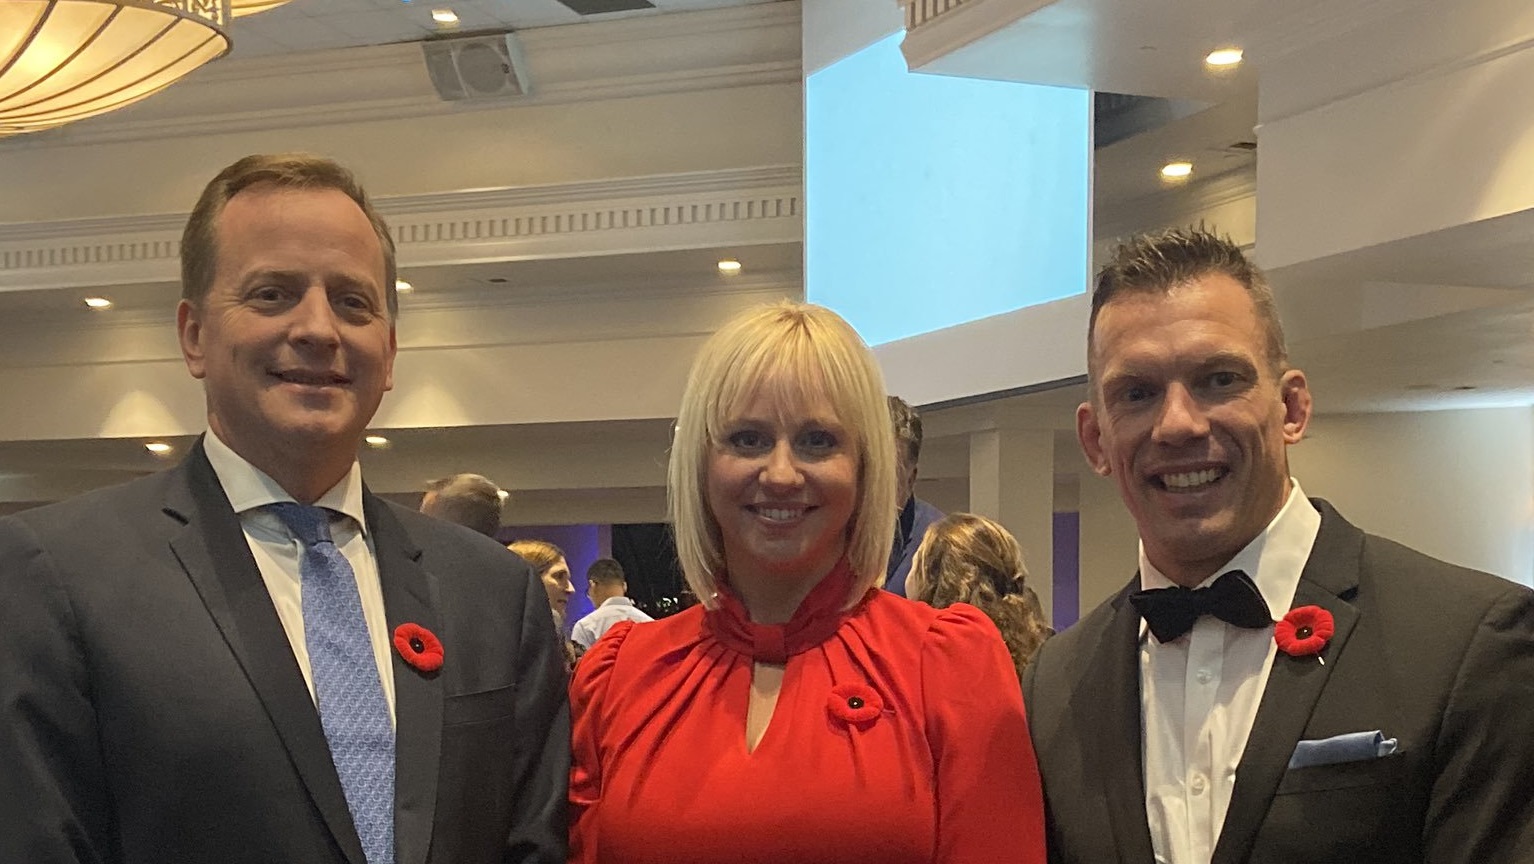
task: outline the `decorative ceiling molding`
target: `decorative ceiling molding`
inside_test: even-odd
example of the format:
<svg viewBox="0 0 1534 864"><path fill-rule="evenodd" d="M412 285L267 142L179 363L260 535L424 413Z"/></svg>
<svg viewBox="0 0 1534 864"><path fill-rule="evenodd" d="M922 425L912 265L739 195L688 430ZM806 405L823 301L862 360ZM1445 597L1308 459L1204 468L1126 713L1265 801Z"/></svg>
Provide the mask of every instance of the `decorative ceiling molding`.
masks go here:
<svg viewBox="0 0 1534 864"><path fill-rule="evenodd" d="M591 182L380 198L377 203L392 225L401 267L555 258L803 241L802 175L797 165L687 173ZM179 277L179 243L186 216L157 214L0 226L0 291L73 288L176 281Z"/></svg>
<svg viewBox="0 0 1534 864"><path fill-rule="evenodd" d="M1050 4L1050 0L931 0L911 0L905 3L907 34L900 47L911 70L919 70L976 41L1015 23Z"/></svg>
<svg viewBox="0 0 1534 864"><path fill-rule="evenodd" d="M796 82L801 78L799 3L781 2L519 31L532 79L532 93L512 99L459 102L444 102L432 87L419 42L227 60L213 64L144 103L99 119L0 141L0 154L6 150L173 138L357 122L430 117L520 107Z"/></svg>

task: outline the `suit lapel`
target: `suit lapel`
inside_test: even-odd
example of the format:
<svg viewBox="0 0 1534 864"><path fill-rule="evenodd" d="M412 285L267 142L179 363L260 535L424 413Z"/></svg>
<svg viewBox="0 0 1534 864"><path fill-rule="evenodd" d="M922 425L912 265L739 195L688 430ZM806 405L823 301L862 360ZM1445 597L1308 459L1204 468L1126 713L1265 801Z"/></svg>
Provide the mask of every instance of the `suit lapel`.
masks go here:
<svg viewBox="0 0 1534 864"><path fill-rule="evenodd" d="M395 819L397 864L424 864L431 846L440 762L443 699L440 675L425 675L410 666L395 652L392 659L396 699L396 794ZM420 563L421 551L410 539L399 520L381 500L365 492L364 509L373 540L390 631L404 623L415 623L434 633L442 635L430 578ZM445 662L452 663L451 644L445 648Z"/></svg>
<svg viewBox="0 0 1534 864"><path fill-rule="evenodd" d="M1153 861L1154 855L1145 808L1139 663L1139 617L1128 601L1128 594L1138 586L1138 577L1113 600L1113 612L1078 685L1073 689L1073 716L1090 731L1087 758L1093 762L1087 768L1089 776L1100 777L1120 862Z"/></svg>
<svg viewBox="0 0 1534 864"><path fill-rule="evenodd" d="M1293 607L1316 605L1328 610L1335 620L1335 633L1320 656L1324 663L1313 657L1295 657L1277 652L1238 770L1229 808L1211 864L1236 864L1246 861L1291 756L1306 727L1331 672L1335 668L1358 619L1357 609L1349 602L1356 590L1364 534L1344 520L1326 502L1312 499L1322 514L1322 524L1296 590Z"/></svg>
<svg viewBox="0 0 1534 864"><path fill-rule="evenodd" d="M169 483L164 511L184 526L170 541L171 550L190 579L263 705L286 748L296 770L340 849L352 864L365 864L365 858L333 763L319 717L240 524L199 442Z"/></svg>

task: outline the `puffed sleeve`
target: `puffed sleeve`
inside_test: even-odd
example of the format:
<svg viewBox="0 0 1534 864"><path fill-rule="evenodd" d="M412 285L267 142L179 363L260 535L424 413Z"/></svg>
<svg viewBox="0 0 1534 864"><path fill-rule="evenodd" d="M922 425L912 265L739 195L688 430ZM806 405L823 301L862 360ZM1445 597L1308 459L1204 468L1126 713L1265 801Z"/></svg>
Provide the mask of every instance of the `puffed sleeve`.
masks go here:
<svg viewBox="0 0 1534 864"><path fill-rule="evenodd" d="M937 803L936 861L946 864L1041 864L1045 861L1044 806L1039 776L1015 668L994 624L982 612L966 604L956 604L941 611L928 630L923 647L922 682L929 742L933 757Z"/></svg>
<svg viewBox="0 0 1534 864"><path fill-rule="evenodd" d="M594 864L598 859L595 812L600 803L602 790L603 728L604 705L619 651L635 622L624 621L616 624L586 652L576 666L570 689L572 720L572 757L569 793L570 842L568 859L571 864Z"/></svg>

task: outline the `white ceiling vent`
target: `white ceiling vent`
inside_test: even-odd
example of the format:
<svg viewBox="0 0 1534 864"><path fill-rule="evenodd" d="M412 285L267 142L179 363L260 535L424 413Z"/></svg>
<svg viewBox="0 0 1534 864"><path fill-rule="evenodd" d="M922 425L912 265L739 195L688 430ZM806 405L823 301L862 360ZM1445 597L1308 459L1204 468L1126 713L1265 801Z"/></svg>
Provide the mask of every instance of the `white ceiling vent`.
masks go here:
<svg viewBox="0 0 1534 864"><path fill-rule="evenodd" d="M422 41L425 63L433 85L443 100L453 101L506 99L526 95L530 90L526 61L515 33L507 32Z"/></svg>

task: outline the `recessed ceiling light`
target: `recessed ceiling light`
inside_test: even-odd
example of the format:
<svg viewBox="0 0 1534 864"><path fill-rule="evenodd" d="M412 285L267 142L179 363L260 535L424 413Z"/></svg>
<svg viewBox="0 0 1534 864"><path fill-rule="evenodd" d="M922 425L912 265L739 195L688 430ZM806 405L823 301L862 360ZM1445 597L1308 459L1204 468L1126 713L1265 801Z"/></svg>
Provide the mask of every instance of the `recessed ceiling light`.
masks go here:
<svg viewBox="0 0 1534 864"><path fill-rule="evenodd" d="M1208 54L1205 59L1206 65L1216 68L1229 68L1240 64L1244 58L1242 49L1234 47L1228 47L1215 50Z"/></svg>
<svg viewBox="0 0 1534 864"><path fill-rule="evenodd" d="M170 453L173 449L171 444L163 442L149 442L144 445L146 450L151 453L157 455L164 455Z"/></svg>
<svg viewBox="0 0 1534 864"><path fill-rule="evenodd" d="M441 25L449 25L456 24L460 21L458 15L450 9L433 9L431 14L434 21Z"/></svg>
<svg viewBox="0 0 1534 864"><path fill-rule="evenodd" d="M86 306L92 309L106 309L111 308L113 304L111 300L101 297L86 297L83 301Z"/></svg>
<svg viewBox="0 0 1534 864"><path fill-rule="evenodd" d="M397 293L410 293L413 289L413 285L407 281L397 279L395 287Z"/></svg>
<svg viewBox="0 0 1534 864"><path fill-rule="evenodd" d="M732 259L723 259L718 262L717 267L720 272L726 274L732 274L737 273L742 269L742 265L738 260Z"/></svg>
<svg viewBox="0 0 1534 864"><path fill-rule="evenodd" d="M1189 177L1193 170L1193 166L1191 162L1185 161L1175 161L1167 164L1161 169L1160 173L1163 178L1172 179L1177 179Z"/></svg>
<svg viewBox="0 0 1534 864"><path fill-rule="evenodd" d="M390 440L386 437L379 435L366 435L364 441L368 446L376 448L383 448L390 445Z"/></svg>

